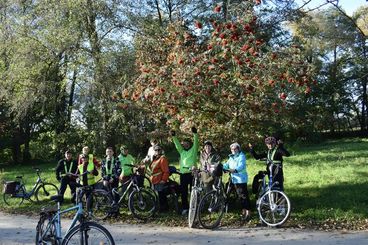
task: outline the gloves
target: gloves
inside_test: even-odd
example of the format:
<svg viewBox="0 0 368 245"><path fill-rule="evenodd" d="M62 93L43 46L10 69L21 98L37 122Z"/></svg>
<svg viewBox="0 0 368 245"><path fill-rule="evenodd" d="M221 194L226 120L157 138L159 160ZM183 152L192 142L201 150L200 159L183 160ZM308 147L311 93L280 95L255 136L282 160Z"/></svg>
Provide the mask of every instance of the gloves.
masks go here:
<svg viewBox="0 0 368 245"><path fill-rule="evenodd" d="M171 136L175 136L176 134L177 133L173 130L170 131Z"/></svg>
<svg viewBox="0 0 368 245"><path fill-rule="evenodd" d="M197 128L196 127L192 127L191 129L194 134L197 133Z"/></svg>

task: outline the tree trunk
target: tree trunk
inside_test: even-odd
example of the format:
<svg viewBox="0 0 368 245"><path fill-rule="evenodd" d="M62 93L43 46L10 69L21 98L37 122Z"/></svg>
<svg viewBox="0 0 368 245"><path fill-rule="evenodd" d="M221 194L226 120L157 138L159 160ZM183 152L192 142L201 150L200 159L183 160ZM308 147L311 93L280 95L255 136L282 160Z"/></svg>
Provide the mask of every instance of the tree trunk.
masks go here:
<svg viewBox="0 0 368 245"><path fill-rule="evenodd" d="M74 99L75 89L77 77L77 73L76 69L74 69L73 74L69 96L68 106L67 111L67 124L70 125L71 125L71 119L74 102Z"/></svg>

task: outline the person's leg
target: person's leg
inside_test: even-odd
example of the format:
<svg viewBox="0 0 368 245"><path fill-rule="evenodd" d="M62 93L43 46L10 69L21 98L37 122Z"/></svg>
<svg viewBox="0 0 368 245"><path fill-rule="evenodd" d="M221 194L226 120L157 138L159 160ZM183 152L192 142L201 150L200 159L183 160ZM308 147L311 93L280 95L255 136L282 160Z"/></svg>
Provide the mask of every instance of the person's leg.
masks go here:
<svg viewBox="0 0 368 245"><path fill-rule="evenodd" d="M249 219L250 215L250 203L249 194L247 188L247 183L243 183L239 184L235 184L235 187L240 200L240 202L242 209L242 215L245 220Z"/></svg>
<svg viewBox="0 0 368 245"><path fill-rule="evenodd" d="M61 177L60 186L60 190L59 194L63 197L64 200L64 195L68 184L68 180L64 177L62 179Z"/></svg>
<svg viewBox="0 0 368 245"><path fill-rule="evenodd" d="M180 177L181 196L182 204L182 209L185 210L187 210L183 212L187 212L188 208L189 210L188 193L190 187L191 189L192 181L192 174L190 173L185 173L187 174L182 174Z"/></svg>
<svg viewBox="0 0 368 245"><path fill-rule="evenodd" d="M71 181L70 179L68 184L71 191L71 199L72 203L76 203L76 182L72 180Z"/></svg>

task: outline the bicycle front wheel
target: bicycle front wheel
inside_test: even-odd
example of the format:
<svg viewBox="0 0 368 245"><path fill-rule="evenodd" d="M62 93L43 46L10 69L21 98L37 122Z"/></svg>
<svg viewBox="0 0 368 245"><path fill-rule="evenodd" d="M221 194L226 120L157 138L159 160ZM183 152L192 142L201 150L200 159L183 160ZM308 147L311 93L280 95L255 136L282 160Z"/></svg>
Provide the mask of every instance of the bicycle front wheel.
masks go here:
<svg viewBox="0 0 368 245"><path fill-rule="evenodd" d="M284 192L276 190L270 190L263 194L259 200L257 208L261 221L271 227L280 226L285 223L288 218L290 214L291 208L290 201Z"/></svg>
<svg viewBox="0 0 368 245"><path fill-rule="evenodd" d="M93 204L92 209L92 213L93 217L97 220L102 220L107 218L110 214L112 210L112 199L107 191L103 190L95 190L92 192Z"/></svg>
<svg viewBox="0 0 368 245"><path fill-rule="evenodd" d="M198 198L199 194L197 189L193 188L192 189L190 197L189 209L188 216L188 224L189 228L193 228L195 222L197 210L198 204Z"/></svg>
<svg viewBox="0 0 368 245"><path fill-rule="evenodd" d="M220 223L224 212L225 206L225 201L223 196L218 191L214 190L205 195L201 200L199 205L198 212L198 218L200 223L204 228L209 229L213 229L217 227Z"/></svg>
<svg viewBox="0 0 368 245"><path fill-rule="evenodd" d="M130 194L129 199L129 209L132 213L134 217L141 220L145 220L153 216L157 210L157 201L155 195L152 193L147 189L141 189L139 190L135 190Z"/></svg>
<svg viewBox="0 0 368 245"><path fill-rule="evenodd" d="M12 206L12 207L16 206L20 206L23 202L24 201L25 193L23 186L22 186L14 193L16 194L8 194L4 193L3 196L4 201L8 206Z"/></svg>
<svg viewBox="0 0 368 245"><path fill-rule="evenodd" d="M94 245L98 245L102 244L107 245L115 245L114 240L109 231L104 227L96 223L92 222L85 222L73 228L68 232L63 240L62 245L85 244Z"/></svg>
<svg viewBox="0 0 368 245"><path fill-rule="evenodd" d="M38 202L49 201L51 196L53 196L58 195L59 191L58 187L56 187L56 185L49 183L43 183L36 189L35 193L36 201Z"/></svg>
<svg viewBox="0 0 368 245"><path fill-rule="evenodd" d="M49 224L50 221L52 217L48 214L44 214L42 215L41 215L38 223L36 229L36 236L35 241L36 245L59 244L57 243L56 234L56 229L54 224Z"/></svg>

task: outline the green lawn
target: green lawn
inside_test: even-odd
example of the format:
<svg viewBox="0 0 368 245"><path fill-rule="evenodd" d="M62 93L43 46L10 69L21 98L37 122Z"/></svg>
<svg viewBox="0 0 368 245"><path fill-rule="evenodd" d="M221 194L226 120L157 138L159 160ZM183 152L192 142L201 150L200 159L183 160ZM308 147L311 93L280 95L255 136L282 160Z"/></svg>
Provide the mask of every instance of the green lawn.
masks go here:
<svg viewBox="0 0 368 245"><path fill-rule="evenodd" d="M291 200L292 208L291 217L285 226L312 227L327 229L339 228L356 229L368 229L368 223L368 152L368 139L345 139L322 142L318 144L301 146L289 149L293 156L284 159L285 191ZM1 166L0 180L10 180L16 175L23 174L27 185L30 190L36 180L36 176L30 165ZM6 207L1 197L0 204L0 209L7 212L28 213L37 213L40 206L26 201L21 207ZM172 214L160 214L153 222L169 225L186 225L186 219L180 216ZM250 177L248 185L250 187L253 176L260 170L264 170L264 163L256 161L247 154L248 173ZM234 204L232 210L224 217L222 225L242 225L238 219L239 211ZM51 182L57 184L54 175L53 169L57 163L38 165L45 171L41 174ZM254 206L255 200L252 194L251 199L253 206L253 213L251 222L246 225L250 227L260 224ZM129 214L125 210L122 220L134 222Z"/></svg>

